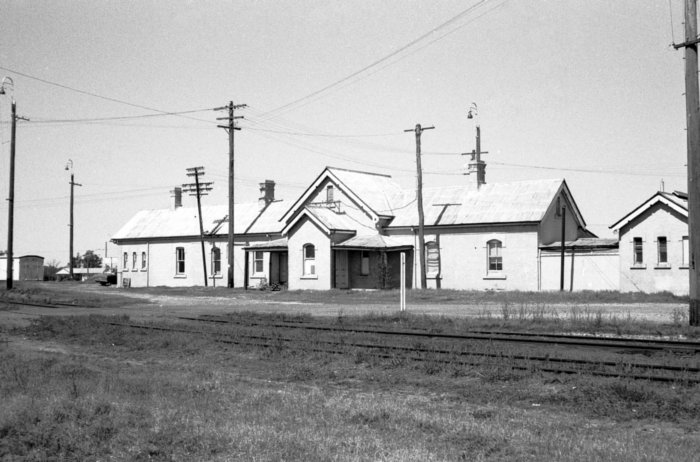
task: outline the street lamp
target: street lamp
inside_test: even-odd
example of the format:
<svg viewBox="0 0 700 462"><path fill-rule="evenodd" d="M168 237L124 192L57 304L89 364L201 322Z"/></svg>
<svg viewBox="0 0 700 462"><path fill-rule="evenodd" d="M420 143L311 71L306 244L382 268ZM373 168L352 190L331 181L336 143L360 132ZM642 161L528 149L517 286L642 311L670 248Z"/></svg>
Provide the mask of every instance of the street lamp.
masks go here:
<svg viewBox="0 0 700 462"><path fill-rule="evenodd" d="M16 103L14 97L14 83L12 78L5 76L0 84L0 95L6 94L6 86L9 86L12 93L11 98L11 135L10 158L10 173L8 203L8 235L7 254L6 277L6 287L8 290L13 288L13 226L14 204L14 187L15 165L15 146L16 124L17 117L16 114Z"/></svg>

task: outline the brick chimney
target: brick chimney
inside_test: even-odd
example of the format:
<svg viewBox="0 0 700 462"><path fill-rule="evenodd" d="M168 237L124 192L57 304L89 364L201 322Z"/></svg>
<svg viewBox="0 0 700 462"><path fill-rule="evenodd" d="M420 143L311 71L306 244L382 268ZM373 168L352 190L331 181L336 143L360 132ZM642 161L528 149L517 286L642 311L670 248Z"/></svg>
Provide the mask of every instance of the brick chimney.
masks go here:
<svg viewBox="0 0 700 462"><path fill-rule="evenodd" d="M172 210L175 210L182 207L182 188L180 187L175 187L174 189L170 191L171 193L171 197L173 197Z"/></svg>
<svg viewBox="0 0 700 462"><path fill-rule="evenodd" d="M271 180L266 180L262 183L260 183L260 197L258 201L259 207L261 210L267 206L270 203L274 201L275 182Z"/></svg>

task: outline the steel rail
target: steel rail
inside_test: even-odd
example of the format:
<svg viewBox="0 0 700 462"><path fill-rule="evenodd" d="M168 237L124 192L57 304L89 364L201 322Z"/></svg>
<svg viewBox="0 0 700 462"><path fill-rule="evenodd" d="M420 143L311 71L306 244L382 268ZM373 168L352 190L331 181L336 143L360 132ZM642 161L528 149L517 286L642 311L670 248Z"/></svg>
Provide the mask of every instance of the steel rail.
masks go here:
<svg viewBox="0 0 700 462"><path fill-rule="evenodd" d="M558 344L559 345L641 350L647 351L684 350L695 352L700 352L700 343L692 342L631 339L627 338L600 338L576 335L568 336L564 334L504 333L482 331L469 334L452 334L397 330L372 329L364 328L342 328L325 326L293 324L289 323L241 323L231 320L180 316L176 319L192 321L226 324L237 324L253 326L261 326L336 332L348 332L383 335L404 336L458 340L481 340L520 343Z"/></svg>
<svg viewBox="0 0 700 462"><path fill-rule="evenodd" d="M492 353L459 352L448 350L441 350L399 346L322 341L263 336L243 335L238 335L239 338L268 341L269 343L254 343L218 338L211 339L218 343L254 346L269 348L275 347L274 342L304 342L336 346L432 354L484 357L525 361L531 361L601 367L622 367L630 369L663 370L684 373L700 373L700 368L649 364L629 363L621 363L609 361L594 361L559 358L496 354ZM583 374L598 376L617 377L664 382L675 382L700 383L700 378L693 378L673 376L633 374L626 374L617 372L585 369L572 369L538 366L537 370L550 373ZM226 333L211 331L198 331L186 329L135 324L130 324L106 322L107 325L171 332L187 333L201 335L226 335ZM449 359L427 358L418 356L405 356L401 358L412 361L433 361L442 363L475 366L483 366L482 362L477 362ZM302 348L305 351L340 354L347 354L347 350L337 350L318 348ZM510 364L509 368L517 370L531 370L533 366L521 366ZM396 359L395 355L376 353L372 355L388 359Z"/></svg>

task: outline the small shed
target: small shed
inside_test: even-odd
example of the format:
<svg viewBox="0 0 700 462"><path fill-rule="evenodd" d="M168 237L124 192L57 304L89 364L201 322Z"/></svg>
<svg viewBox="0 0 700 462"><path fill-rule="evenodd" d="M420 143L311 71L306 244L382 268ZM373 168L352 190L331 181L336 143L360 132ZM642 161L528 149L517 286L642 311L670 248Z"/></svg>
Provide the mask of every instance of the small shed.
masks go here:
<svg viewBox="0 0 700 462"><path fill-rule="evenodd" d="M23 256L13 258L13 280L17 281L38 280L43 280L43 271L44 257L36 255L25 255ZM7 280L7 256L0 256L0 280Z"/></svg>

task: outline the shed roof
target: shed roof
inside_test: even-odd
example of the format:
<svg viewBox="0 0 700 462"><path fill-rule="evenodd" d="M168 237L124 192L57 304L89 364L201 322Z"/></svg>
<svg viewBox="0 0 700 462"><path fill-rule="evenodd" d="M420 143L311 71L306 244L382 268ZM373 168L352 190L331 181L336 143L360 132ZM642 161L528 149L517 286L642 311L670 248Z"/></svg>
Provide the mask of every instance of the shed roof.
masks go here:
<svg viewBox="0 0 700 462"><path fill-rule="evenodd" d="M373 249L386 250L403 248L408 249L412 248L413 246L391 237L377 234L373 235L363 235L355 236L341 243L334 246L335 248L352 249Z"/></svg>
<svg viewBox="0 0 700 462"><path fill-rule="evenodd" d="M582 249L590 250L601 249L615 249L619 247L619 242L617 238L580 238L572 241L565 241L565 248L577 250ZM560 241L549 244L540 246L540 249L547 250L558 250L562 247Z"/></svg>

